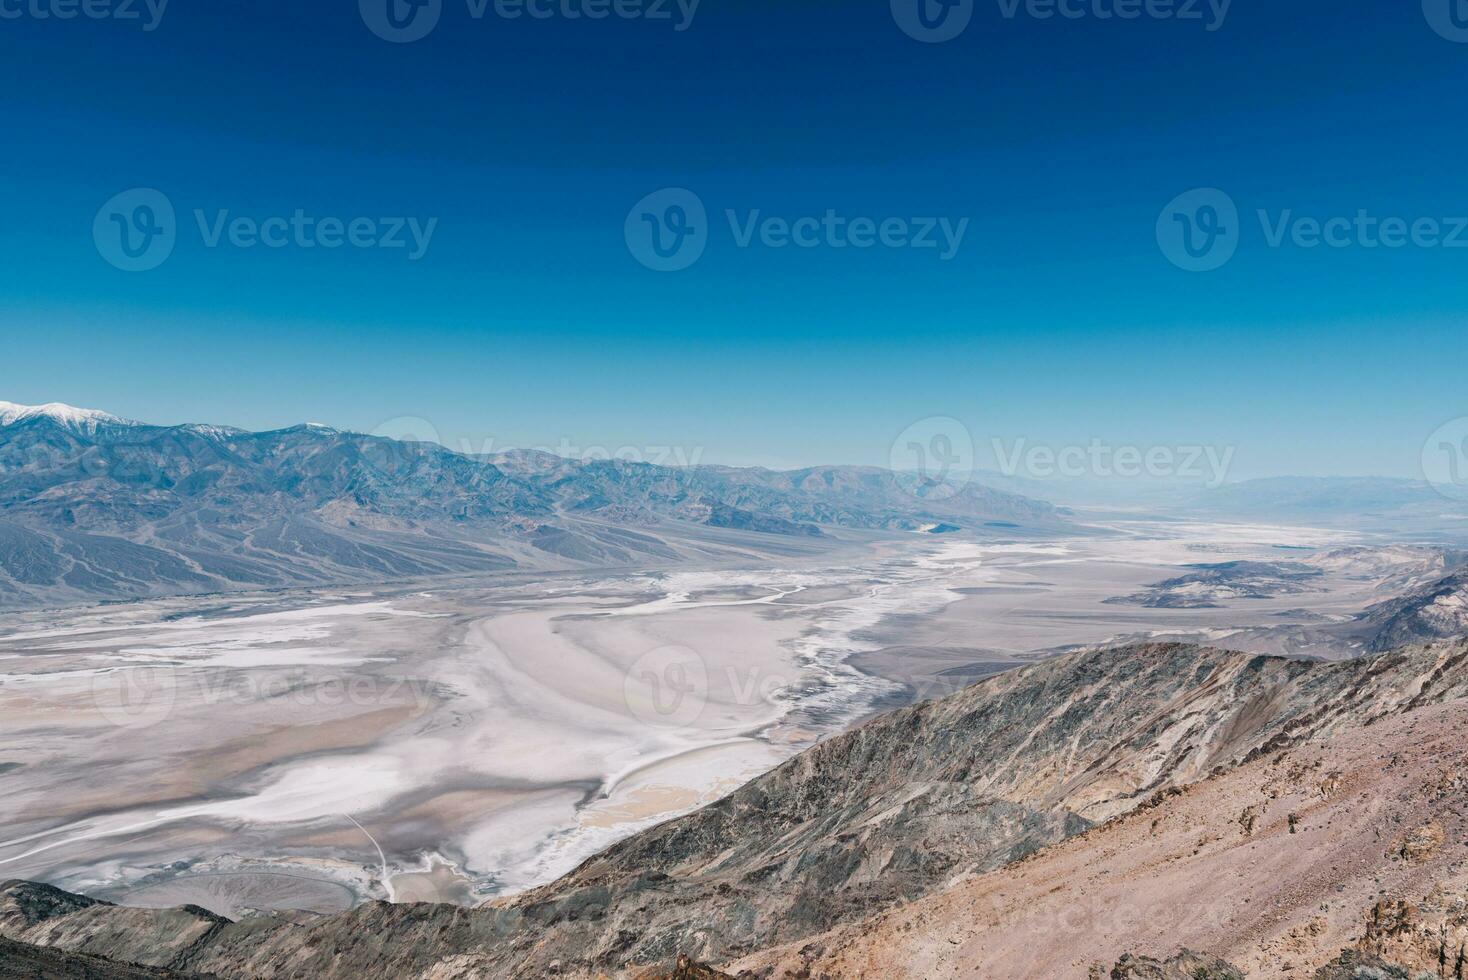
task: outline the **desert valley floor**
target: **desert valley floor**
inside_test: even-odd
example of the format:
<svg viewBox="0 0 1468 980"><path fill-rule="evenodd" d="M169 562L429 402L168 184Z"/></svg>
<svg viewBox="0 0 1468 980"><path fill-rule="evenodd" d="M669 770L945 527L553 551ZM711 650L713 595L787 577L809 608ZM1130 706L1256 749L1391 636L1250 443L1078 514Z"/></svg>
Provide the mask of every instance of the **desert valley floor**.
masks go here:
<svg viewBox="0 0 1468 980"><path fill-rule="evenodd" d="M33 878L135 906L199 905L229 916L247 909L341 910L369 898L474 903L550 880L617 839L708 802L826 736L889 706L948 693L982 676L1068 648L1123 638L1175 636L1247 649L1338 657L1352 652L1329 628L1426 576L1421 552L1321 530L1265 526L1110 521L1068 538L1006 541L904 533L848 540L824 558L737 567L499 577L414 588L319 590L183 598L5 614L0 631L0 878ZM1248 576L1189 579L1193 566L1241 563Z"/></svg>

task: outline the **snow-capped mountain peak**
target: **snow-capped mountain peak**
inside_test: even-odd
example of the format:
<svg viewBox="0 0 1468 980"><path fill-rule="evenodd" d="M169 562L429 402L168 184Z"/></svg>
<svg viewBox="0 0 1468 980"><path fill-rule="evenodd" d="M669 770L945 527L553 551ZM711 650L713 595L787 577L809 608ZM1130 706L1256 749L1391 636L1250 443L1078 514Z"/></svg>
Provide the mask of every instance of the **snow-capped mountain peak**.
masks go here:
<svg viewBox="0 0 1468 980"><path fill-rule="evenodd" d="M37 418L46 418L68 429L92 433L101 425L135 425L140 424L99 410L82 409L60 403L52 403L36 406L28 406L0 400L0 426L9 426Z"/></svg>

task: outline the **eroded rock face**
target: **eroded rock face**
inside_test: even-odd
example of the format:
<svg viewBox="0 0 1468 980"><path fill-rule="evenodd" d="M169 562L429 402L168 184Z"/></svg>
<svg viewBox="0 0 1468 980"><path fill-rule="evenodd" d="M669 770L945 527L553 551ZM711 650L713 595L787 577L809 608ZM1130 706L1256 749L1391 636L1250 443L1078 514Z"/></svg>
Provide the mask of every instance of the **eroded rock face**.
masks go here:
<svg viewBox="0 0 1468 980"><path fill-rule="evenodd" d="M25 941L231 978L433 978L578 976L675 963L680 955L711 964L806 939L933 893L960 876L992 871L1133 809L1145 820L1180 804L1177 789L1248 760L1271 760L1294 745L1468 695L1468 643L1400 651L1360 661L1324 665L1160 643L1083 652L991 678L948 698L902 709L818 745L711 806L627 839L556 882L486 908L372 903L307 925L258 918L229 923L198 910L151 911L0 889L0 932ZM1319 799L1329 766L1277 777ZM1240 806L1220 818L1233 824Z"/></svg>
<svg viewBox="0 0 1468 980"><path fill-rule="evenodd" d="M1397 850L1398 855L1405 860L1415 863L1421 863L1434 855L1444 842L1444 832L1441 824L1436 821L1429 821L1414 829L1405 836Z"/></svg>
<svg viewBox="0 0 1468 980"><path fill-rule="evenodd" d="M0 929L8 934L29 929L49 919L75 912L93 906L110 904L83 896L72 894L48 885L11 879L0 885Z"/></svg>
<svg viewBox="0 0 1468 980"><path fill-rule="evenodd" d="M736 980L732 976L714 969L704 964L698 963L686 956L678 956L672 972L650 972L638 977L637 980Z"/></svg>
<svg viewBox="0 0 1468 980"><path fill-rule="evenodd" d="M1339 959L1317 971L1311 980L1441 980L1445 975L1415 970L1355 951L1348 951L1343 953Z"/></svg>
<svg viewBox="0 0 1468 980"><path fill-rule="evenodd" d="M1373 906L1368 916L1364 935L1353 952L1359 959L1391 963L1415 976L1419 972L1435 977L1468 978L1468 893L1438 884L1419 903L1392 898L1384 899Z"/></svg>
<svg viewBox="0 0 1468 980"><path fill-rule="evenodd" d="M20 881L9 881L0 886L0 934L31 944L97 956L144 966L183 969L229 921L195 905L165 910L127 908L68 893L50 886Z"/></svg>
<svg viewBox="0 0 1468 980"><path fill-rule="evenodd" d="M1248 980L1248 974L1221 959L1184 950L1166 960L1143 957L1124 956L1108 974L1113 980ZM1422 971L1357 951L1346 951L1335 961L1312 974L1312 980L1441 980L1448 977L1455 978L1463 974Z"/></svg>
<svg viewBox="0 0 1468 980"><path fill-rule="evenodd" d="M1174 956L1164 961L1148 957L1124 956L1108 974L1114 980L1245 980L1245 974L1237 968L1219 958L1206 956L1187 950L1183 950Z"/></svg>
<svg viewBox="0 0 1468 980"><path fill-rule="evenodd" d="M193 974L183 974L159 968L135 966L85 954L72 953L57 949L18 943L0 936L0 980L186 980L205 980Z"/></svg>
<svg viewBox="0 0 1468 980"><path fill-rule="evenodd" d="M1443 578L1424 588L1379 604L1366 611L1360 619L1374 629L1371 650L1382 650L1449 637L1461 636L1468 632L1468 568Z"/></svg>

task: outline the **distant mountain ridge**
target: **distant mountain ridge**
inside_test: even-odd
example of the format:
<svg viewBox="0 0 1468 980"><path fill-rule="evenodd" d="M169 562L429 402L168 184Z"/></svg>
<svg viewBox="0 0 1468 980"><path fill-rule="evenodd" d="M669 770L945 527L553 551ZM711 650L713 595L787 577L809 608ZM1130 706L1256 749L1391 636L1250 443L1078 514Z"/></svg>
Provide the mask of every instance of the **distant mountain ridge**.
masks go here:
<svg viewBox="0 0 1468 980"><path fill-rule="evenodd" d="M0 426L7 426L34 419L44 419L56 425L75 431L93 433L101 426L132 426L141 424L96 410L80 409L60 403L50 403L38 406L28 406L0 400Z"/></svg>
<svg viewBox="0 0 1468 980"><path fill-rule="evenodd" d="M1272 477L1227 484L1197 496L1196 501L1199 505L1241 514L1273 514L1318 515L1388 513L1415 507L1427 507L1439 510L1448 509L1452 502L1438 493L1424 480L1378 477Z"/></svg>
<svg viewBox="0 0 1468 980"><path fill-rule="evenodd" d="M735 557L753 552L801 553L828 528L915 531L941 523L970 528L997 521L1027 529L1063 527L1066 521L1051 504L973 484L918 483L876 467L824 466L788 472L715 466L670 467L616 460L571 460L540 452L470 457L433 443L405 442L307 424L262 433L211 425L156 426L58 404L30 407L0 402L0 605L399 579L515 568L563 568Z"/></svg>

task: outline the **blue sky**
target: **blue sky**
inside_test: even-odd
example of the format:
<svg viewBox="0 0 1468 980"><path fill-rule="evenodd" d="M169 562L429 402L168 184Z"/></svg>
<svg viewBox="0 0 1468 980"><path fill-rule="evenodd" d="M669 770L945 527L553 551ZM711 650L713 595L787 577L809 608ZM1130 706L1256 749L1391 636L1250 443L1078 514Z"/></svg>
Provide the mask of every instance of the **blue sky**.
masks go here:
<svg viewBox="0 0 1468 980"><path fill-rule="evenodd" d="M56 0L3 0L0 41L7 151L0 160L5 275L0 276L0 400L68 402L161 422L205 420L263 429L309 419L369 431L398 416L427 418L451 445L691 446L707 460L778 465L887 462L894 437L929 415L959 418L978 442L1234 445L1234 475L1416 473L1424 439L1444 421L1468 414L1463 373L1468 247L1327 247L1271 246L1260 219L1356 217L1449 220L1468 213L1459 95L1468 79L1468 45L1439 35L1417 4L1234 1L1223 21L1098 18L1115 0L1086 0L1081 18L1005 17L1001 0L976 0L967 30L945 43L923 43L900 31L889 3L702 0L685 30L672 18L566 18L589 0L560 0L551 18L471 17L466 0L445 0L437 28L418 42L391 44L369 31L355 2L171 2L150 32L137 20L35 17ZM379 235L398 217L436 223L421 259L396 248L209 247L195 211L209 224L235 218L369 219ZM926 218L968 223L955 254L914 247L739 246L736 226L752 217L900 220L913 233ZM173 252L151 271L122 272L99 253L92 227L105 202L130 188L157 188L177 212ZM1213 272L1184 272L1158 247L1159 214L1180 193L1221 188L1240 211L1234 257ZM704 253L681 272L646 269L627 245L628 212L645 196L669 186L691 190L706 210Z"/></svg>

